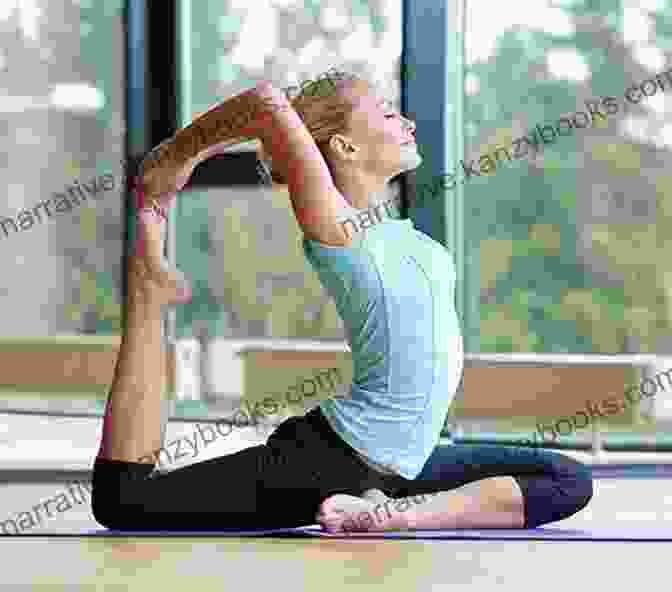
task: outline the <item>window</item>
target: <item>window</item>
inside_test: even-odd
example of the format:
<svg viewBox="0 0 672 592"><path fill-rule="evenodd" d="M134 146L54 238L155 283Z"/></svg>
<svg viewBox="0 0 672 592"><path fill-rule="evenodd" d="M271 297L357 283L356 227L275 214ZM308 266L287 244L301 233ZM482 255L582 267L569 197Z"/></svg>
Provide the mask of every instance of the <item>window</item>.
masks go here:
<svg viewBox="0 0 672 592"><path fill-rule="evenodd" d="M670 328L670 280L666 258L670 210L663 201L671 182L667 172L672 140L664 123L669 112L664 99L672 87L662 9L639 2L539 2L509 6L495 19L481 18L491 4L481 0L467 0L465 107L465 161L457 167L465 180L465 235L478 256L480 272L480 352L610 353L660 351Z"/></svg>
<svg viewBox="0 0 672 592"><path fill-rule="evenodd" d="M120 332L123 221L125 118L124 25L122 1L9 0L0 5L0 78L0 125L5 140L0 157L5 198L0 206L0 263L5 278L0 289L3 305L0 311L1 352L28 353L20 366L3 364L3 397L23 396L18 391L40 392L40 396L71 393L74 367L61 370L62 386L44 378L50 374L40 353L87 344L111 349Z"/></svg>
<svg viewBox="0 0 672 592"><path fill-rule="evenodd" d="M222 174L222 186L194 192L178 203L176 248L178 264L196 280L194 301L177 312L178 337L190 336L207 330L209 335L242 338L259 337L313 340L344 339L344 332L333 303L324 292L315 273L307 265L301 247L301 235L286 191L252 185L247 187L233 186L236 169L232 164L228 175ZM377 80L393 100L399 100L399 59L401 51L401 3L393 0L352 3L214 3L182 2L180 7L183 74L180 78L182 125L223 98L232 96L267 78L283 88L299 84L335 66ZM255 150L256 144L239 149ZM253 167L254 157L247 166Z"/></svg>

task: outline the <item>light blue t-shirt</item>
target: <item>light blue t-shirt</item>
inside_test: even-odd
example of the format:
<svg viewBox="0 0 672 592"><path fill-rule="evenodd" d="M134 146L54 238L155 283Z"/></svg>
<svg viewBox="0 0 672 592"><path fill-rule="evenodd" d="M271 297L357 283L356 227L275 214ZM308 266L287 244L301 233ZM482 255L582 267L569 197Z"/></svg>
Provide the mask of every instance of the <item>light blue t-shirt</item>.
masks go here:
<svg viewBox="0 0 672 592"><path fill-rule="evenodd" d="M334 298L337 310L344 324L352 354L354 375L349 397L323 401L320 405L322 412L334 430L355 450L377 464L408 479L415 479L438 442L447 411L460 382L463 366L463 343L455 307L455 267L453 257L445 247L415 228L410 219L383 218L380 222L354 233L350 224L347 229L353 236L353 244L347 247L330 246L304 238L303 247L306 258L317 273L325 290Z"/></svg>

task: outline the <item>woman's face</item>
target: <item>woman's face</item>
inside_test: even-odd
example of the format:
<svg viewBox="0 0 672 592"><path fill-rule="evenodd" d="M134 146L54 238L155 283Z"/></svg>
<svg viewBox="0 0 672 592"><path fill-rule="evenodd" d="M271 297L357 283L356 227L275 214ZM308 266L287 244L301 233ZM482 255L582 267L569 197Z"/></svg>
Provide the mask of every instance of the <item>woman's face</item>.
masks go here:
<svg viewBox="0 0 672 592"><path fill-rule="evenodd" d="M355 148L354 154L364 170L373 174L391 178L402 172L416 168L421 164L422 159L418 152L414 137L415 125L412 121L402 117L392 104L377 92L375 88L362 81L351 82L343 91L349 94L354 103L349 122L349 132L341 135L348 138Z"/></svg>

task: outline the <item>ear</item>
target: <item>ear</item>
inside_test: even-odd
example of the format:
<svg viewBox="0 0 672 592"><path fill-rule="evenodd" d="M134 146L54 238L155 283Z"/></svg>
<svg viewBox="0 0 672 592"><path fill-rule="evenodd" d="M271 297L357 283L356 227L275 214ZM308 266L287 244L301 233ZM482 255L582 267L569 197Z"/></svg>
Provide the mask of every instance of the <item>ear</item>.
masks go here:
<svg viewBox="0 0 672 592"><path fill-rule="evenodd" d="M359 147L353 146L349 139L346 138L340 134L333 134L329 140L329 147L336 152L345 154L359 151L361 149Z"/></svg>

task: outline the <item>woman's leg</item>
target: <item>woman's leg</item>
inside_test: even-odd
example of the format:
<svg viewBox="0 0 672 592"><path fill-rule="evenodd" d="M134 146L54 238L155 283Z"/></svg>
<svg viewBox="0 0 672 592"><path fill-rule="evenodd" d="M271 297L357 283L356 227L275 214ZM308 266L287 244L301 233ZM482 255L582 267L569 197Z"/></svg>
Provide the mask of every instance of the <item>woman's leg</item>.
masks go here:
<svg viewBox="0 0 672 592"><path fill-rule="evenodd" d="M110 460L153 463L153 453L161 448L161 435L160 422L165 370L165 354L162 344L162 309L164 305L185 301L189 296L184 277L175 270L168 270L163 259L163 239L165 223L160 214L152 209L138 209L137 241L132 254L127 257L127 288L123 337L104 417L102 439L98 457Z"/></svg>
<svg viewBox="0 0 672 592"><path fill-rule="evenodd" d="M592 478L589 468L570 458L554 452L511 447L489 446L451 446L436 448L418 477L411 481L400 478L385 491L395 499L388 498L380 491L369 491L364 499L346 499L341 495L340 504L334 502L335 498L323 502L323 508L330 503L328 521L332 530L384 530L404 528L425 529L496 528L530 528L569 517L584 508L593 496Z"/></svg>
<svg viewBox="0 0 672 592"><path fill-rule="evenodd" d="M256 497L257 470L264 457L264 447L256 447L222 459L215 459L166 474L150 476L154 468L157 452L161 449L160 412L164 375L164 356L161 331L163 305L186 301L189 295L180 291L183 279L178 272L166 270L162 255L165 220L156 211L139 209L137 232L138 242L128 260L128 275L124 333L104 420L101 446L93 471L92 507L96 520L108 528L125 529L187 529L235 527L235 517L249 521L258 509ZM221 478L236 479L236 490L221 489Z"/></svg>
<svg viewBox="0 0 672 592"><path fill-rule="evenodd" d="M408 519L419 528L427 528L426 524L456 522L456 528L487 528L498 527L494 522L523 519L520 527L531 528L564 519L577 513L587 505L594 495L591 468L559 452L528 448L483 445L477 446L461 446L437 447L418 477L401 488L400 495L406 495L409 491L422 493L428 487L437 487L438 494L429 503L413 507ZM446 515L442 517L440 508L442 504ZM453 528L439 526L433 528Z"/></svg>
<svg viewBox="0 0 672 592"><path fill-rule="evenodd" d="M156 451L160 450L160 403L163 378L163 354L161 346L161 306L179 300L180 275L161 268L163 219L149 211L139 222L138 235L144 239L144 250L129 256L125 330L104 420L102 443L93 470L92 508L95 519L104 527L122 530L213 530L294 527L312 523L321 499L338 492L360 493L363 488L381 486L375 474L344 449L316 413L309 418L290 418L271 435L268 443L176 470L166 474L153 474Z"/></svg>
<svg viewBox="0 0 672 592"><path fill-rule="evenodd" d="M106 527L121 530L179 530L183 531L276 528L287 528L312 524L321 500L339 493L360 495L364 489L382 487L384 483L376 472L365 466L328 426L317 409L302 417L291 417L278 427L265 444L175 470L169 473L150 476L152 465L98 459L94 468L93 510L96 520Z"/></svg>

